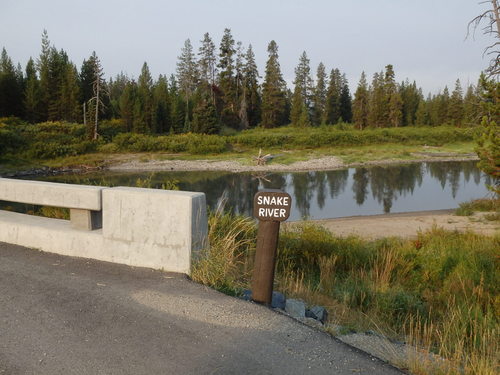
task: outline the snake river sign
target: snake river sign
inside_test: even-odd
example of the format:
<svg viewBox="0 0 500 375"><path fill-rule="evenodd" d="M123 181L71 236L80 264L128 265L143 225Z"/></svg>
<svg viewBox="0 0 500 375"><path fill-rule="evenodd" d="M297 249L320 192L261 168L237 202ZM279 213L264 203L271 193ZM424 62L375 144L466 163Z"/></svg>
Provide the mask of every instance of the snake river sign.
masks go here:
<svg viewBox="0 0 500 375"><path fill-rule="evenodd" d="M291 204L291 198L289 194L278 190L265 190L257 192L254 198L254 203L253 210L254 216L260 221L279 221L279 222L287 220L290 214Z"/></svg>
<svg viewBox="0 0 500 375"><path fill-rule="evenodd" d="M254 268L252 282L252 299L256 302L267 304L271 304L272 298L272 291L273 285L278 243L280 223L288 219L291 207L291 198L289 194L279 190L263 190L255 193L254 200L253 213L255 218L259 220Z"/></svg>

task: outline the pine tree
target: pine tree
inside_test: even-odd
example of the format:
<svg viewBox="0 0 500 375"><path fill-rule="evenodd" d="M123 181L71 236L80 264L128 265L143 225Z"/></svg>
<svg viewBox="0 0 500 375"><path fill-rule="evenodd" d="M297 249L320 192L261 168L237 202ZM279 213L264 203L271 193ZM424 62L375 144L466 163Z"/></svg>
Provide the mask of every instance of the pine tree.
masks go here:
<svg viewBox="0 0 500 375"><path fill-rule="evenodd" d="M428 100L420 100L418 106L417 110L415 114L415 125L420 126L429 125L433 124L432 123L429 107L432 100L431 96L429 95L427 99Z"/></svg>
<svg viewBox="0 0 500 375"><path fill-rule="evenodd" d="M497 198L500 196L500 126L500 82L493 79L487 79L482 72L479 81L478 88L480 93L481 103L481 113L482 117L481 126L479 129L479 137L477 143L476 151L480 159L478 167L493 178L493 182L489 189L494 192Z"/></svg>
<svg viewBox="0 0 500 375"><path fill-rule="evenodd" d="M152 132L159 134L163 134L169 132L171 127L171 119L170 115L171 109L168 86L168 82L166 76L160 75L157 81L153 87L153 94L152 113L153 117L152 122Z"/></svg>
<svg viewBox="0 0 500 375"><path fill-rule="evenodd" d="M0 57L0 116L21 116L23 111L23 90L22 75L21 78L21 83L15 67L5 48L3 48Z"/></svg>
<svg viewBox="0 0 500 375"><path fill-rule="evenodd" d="M459 78L457 79L455 84L455 88L451 96L449 104L448 116L450 121L451 125L457 126L461 126L463 121L463 112L464 108L463 97L463 93Z"/></svg>
<svg viewBox="0 0 500 375"><path fill-rule="evenodd" d="M244 104L246 108L246 116L248 120L248 124L250 127L254 127L260 122L261 114L261 98L258 80L260 78L255 60L255 57L252 49L252 45L250 44L246 52L245 60L245 64L243 68L243 86Z"/></svg>
<svg viewBox="0 0 500 375"><path fill-rule="evenodd" d="M226 28L221 41L219 49L219 71L218 82L222 97L221 124L235 128L239 128L240 122L237 114L238 112L238 93L236 81L235 60L236 49L235 48L235 42L231 34L231 30Z"/></svg>
<svg viewBox="0 0 500 375"><path fill-rule="evenodd" d="M26 67L26 85L24 95L24 99L25 117L27 121L31 123L35 123L40 120L40 101L39 82L36 71L36 67L34 62L31 56Z"/></svg>
<svg viewBox="0 0 500 375"><path fill-rule="evenodd" d="M184 98L185 105L184 131L189 132L191 129L191 125L190 100L196 89L199 81L198 63L197 63L193 48L189 39L187 39L181 52L181 54L178 58L177 69L177 81L179 85L179 89Z"/></svg>
<svg viewBox="0 0 500 375"><path fill-rule="evenodd" d="M286 117L286 85L284 80L283 80L278 59L278 46L274 40L268 44L268 53L269 57L267 61L264 81L262 87L262 126L265 128L272 128L282 125L288 120Z"/></svg>
<svg viewBox="0 0 500 375"><path fill-rule="evenodd" d="M216 110L214 105L209 95L205 92L199 100L197 100L197 104L193 112L193 131L197 133L210 134L217 134L219 131L219 125Z"/></svg>
<svg viewBox="0 0 500 375"><path fill-rule="evenodd" d="M341 120L348 123L352 122L352 99L350 94L348 82L344 73L342 76L342 85L339 103L339 111Z"/></svg>
<svg viewBox="0 0 500 375"><path fill-rule="evenodd" d="M449 117L449 112L450 98L449 91L446 85L442 94L440 94L436 97L435 112L434 119L435 117L434 125L437 126L443 125L448 123L450 118Z"/></svg>
<svg viewBox="0 0 500 375"><path fill-rule="evenodd" d="M304 51L300 57L298 66L296 67L295 72L296 76L294 84L299 85L302 97L303 102L308 110L312 107L312 101L313 81L310 74L310 62L305 51Z"/></svg>
<svg viewBox="0 0 500 375"><path fill-rule="evenodd" d="M185 103L182 98L177 87L177 82L174 75L171 75L169 81L169 93L171 100L171 123L172 125L170 131L172 133L180 133L184 131L185 120L186 116L186 107Z"/></svg>
<svg viewBox="0 0 500 375"><path fill-rule="evenodd" d="M416 118L416 114L419 104L422 99L422 93L417 87L415 81L411 84L407 80L400 85L399 91L403 103L402 112L402 126L411 126L415 125Z"/></svg>
<svg viewBox="0 0 500 375"><path fill-rule="evenodd" d="M332 69L330 73L330 77L329 82L327 93L325 115L325 122L328 124L336 124L339 120L341 115L340 112L340 99L342 88L342 77L339 69Z"/></svg>
<svg viewBox="0 0 500 375"><path fill-rule="evenodd" d="M292 102L290 118L292 123L292 125L302 127L311 125L310 117L312 98L312 87L313 89L312 80L310 75L309 58L308 60L305 50L300 57L298 65L295 70L294 91Z"/></svg>
<svg viewBox="0 0 500 375"><path fill-rule="evenodd" d="M362 130L366 128L369 124L368 120L369 110L369 93L366 78L365 72L363 71L356 91L353 103L353 120L356 127Z"/></svg>
<svg viewBox="0 0 500 375"><path fill-rule="evenodd" d="M402 120L402 108L403 104L395 79L395 74L393 68L393 66L389 64L386 68L384 80L384 105L385 109L384 116L385 123L393 127L397 127L401 126Z"/></svg>
<svg viewBox="0 0 500 375"><path fill-rule="evenodd" d="M394 127L398 127L401 126L402 120L402 109L403 103L401 97L398 92L395 92L394 94L389 97L389 104L388 102L389 110L389 114L388 112L389 120L389 124Z"/></svg>
<svg viewBox="0 0 500 375"><path fill-rule="evenodd" d="M372 82L370 89L369 106L368 122L370 126L377 127L382 127L387 126L385 114L386 110L384 84L384 79L383 72L375 73L373 77Z"/></svg>
<svg viewBox="0 0 500 375"><path fill-rule="evenodd" d="M480 99L476 89L473 85L469 85L466 92L464 99L464 124L470 126L478 125L480 122Z"/></svg>
<svg viewBox="0 0 500 375"><path fill-rule="evenodd" d="M131 80L126 83L123 91L119 99L119 105L120 115L125 125L127 132L131 132L134 128L134 108L136 100L137 86L135 81Z"/></svg>
<svg viewBox="0 0 500 375"><path fill-rule="evenodd" d="M37 67L39 75L39 89L40 95L39 99L40 103L40 121L46 121L48 118L49 96L50 97L49 91L50 71L49 63L50 61L51 49L50 42L48 36L47 30L44 29L42 34L41 51L40 55L37 61Z"/></svg>
<svg viewBox="0 0 500 375"><path fill-rule="evenodd" d="M111 117L114 118L119 118L121 111L120 103L120 99L125 90L127 85L131 80L122 72L116 76L114 80L111 77L108 84L109 92L110 107Z"/></svg>
<svg viewBox="0 0 500 375"><path fill-rule="evenodd" d="M61 94L66 77L66 73L70 64L70 62L66 52L63 50L58 51L55 47L52 47L50 51L49 62L49 66L48 95L48 121L55 121L62 120L64 116L63 112L64 112Z"/></svg>
<svg viewBox="0 0 500 375"><path fill-rule="evenodd" d="M300 85L295 85L294 92L292 98L291 109L290 114L290 118L292 126L301 127L306 127L311 125L309 119L307 108L304 102L303 97L302 90Z"/></svg>
<svg viewBox="0 0 500 375"><path fill-rule="evenodd" d="M81 102L86 103L93 97L93 83L95 79L94 69L95 63L93 55L91 55L88 59L84 59L81 67L79 76L81 99L80 97Z"/></svg>
<svg viewBox="0 0 500 375"><path fill-rule="evenodd" d="M204 34L204 38L201 42L198 54L199 57L198 62L199 67L200 79L210 85L214 85L217 72L217 65L216 67L217 59L215 53L215 46L208 32Z"/></svg>
<svg viewBox="0 0 500 375"><path fill-rule="evenodd" d="M209 86L212 103L215 104L215 96L214 91L215 81L217 73L217 60L215 52L215 46L209 34L210 33L204 33L204 38L201 42L198 54L199 57L198 62L198 66L200 77L201 83L208 87Z"/></svg>
<svg viewBox="0 0 500 375"><path fill-rule="evenodd" d="M137 84L137 92L134 107L134 126L133 131L139 133L148 133L152 131L153 109L153 93L152 95L153 81L149 69L148 64L144 61Z"/></svg>
<svg viewBox="0 0 500 375"><path fill-rule="evenodd" d="M70 122L78 122L80 119L80 106L79 102L80 96L80 89L78 83L78 73L76 67L71 63L66 65L60 92L60 101L59 99L60 107L61 119Z"/></svg>
<svg viewBox="0 0 500 375"><path fill-rule="evenodd" d="M327 91L326 84L326 72L325 67L322 62L320 62L317 69L316 78L316 85L314 90L313 109L313 121L314 125L319 125L325 122L325 112Z"/></svg>

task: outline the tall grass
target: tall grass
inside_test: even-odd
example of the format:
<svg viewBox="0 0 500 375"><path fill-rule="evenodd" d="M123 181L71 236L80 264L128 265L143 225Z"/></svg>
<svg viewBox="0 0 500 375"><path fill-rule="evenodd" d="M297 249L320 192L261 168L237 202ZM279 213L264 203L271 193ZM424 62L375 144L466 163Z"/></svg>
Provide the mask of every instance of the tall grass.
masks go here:
<svg viewBox="0 0 500 375"><path fill-rule="evenodd" d="M500 212L500 197L495 199L478 199L466 202L460 203L459 208L456 209L455 214L459 216L469 216L476 212L496 212L496 213Z"/></svg>
<svg viewBox="0 0 500 375"><path fill-rule="evenodd" d="M209 215L209 241L210 245L207 251L199 256L197 261L194 265L190 276L196 281L213 287L230 295L236 295L240 290L248 285L250 279L251 259L249 255L253 253L254 248L255 226L251 219L240 216L235 216L231 214L215 213Z"/></svg>
<svg viewBox="0 0 500 375"><path fill-rule="evenodd" d="M416 374L493 374L498 370L499 338L498 330L500 273L499 260L500 239L468 233L449 232L438 229L419 234L416 240L406 240L397 238L368 241L356 237L338 238L322 228L309 224L283 228L280 239L275 288L315 304L322 304L330 310L331 323L358 330L375 329L394 338L412 343L418 352L408 356L407 366ZM210 217L210 251L201 256L193 271L193 279L234 294L243 288L249 287L251 266L255 240L255 226L253 222L237 216L218 214ZM436 356L422 355L430 351Z"/></svg>

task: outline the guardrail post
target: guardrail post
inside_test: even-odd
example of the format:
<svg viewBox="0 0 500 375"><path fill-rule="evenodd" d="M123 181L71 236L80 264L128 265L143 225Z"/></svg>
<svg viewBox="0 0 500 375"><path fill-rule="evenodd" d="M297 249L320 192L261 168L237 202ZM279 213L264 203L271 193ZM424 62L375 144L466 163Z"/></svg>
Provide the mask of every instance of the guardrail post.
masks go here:
<svg viewBox="0 0 500 375"><path fill-rule="evenodd" d="M102 228L102 211L96 211L81 209L76 209L72 208L70 211L70 216L71 226L75 229L85 230L89 231Z"/></svg>

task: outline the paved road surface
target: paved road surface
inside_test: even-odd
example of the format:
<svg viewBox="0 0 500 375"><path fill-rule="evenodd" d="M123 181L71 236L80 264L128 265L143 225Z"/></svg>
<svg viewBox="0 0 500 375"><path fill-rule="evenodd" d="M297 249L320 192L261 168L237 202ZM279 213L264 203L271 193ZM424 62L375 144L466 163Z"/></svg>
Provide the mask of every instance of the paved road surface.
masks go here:
<svg viewBox="0 0 500 375"><path fill-rule="evenodd" d="M184 276L84 259L60 256L0 243L0 374L244 374L401 374L397 370L326 335L261 306L229 297L190 281Z"/></svg>

